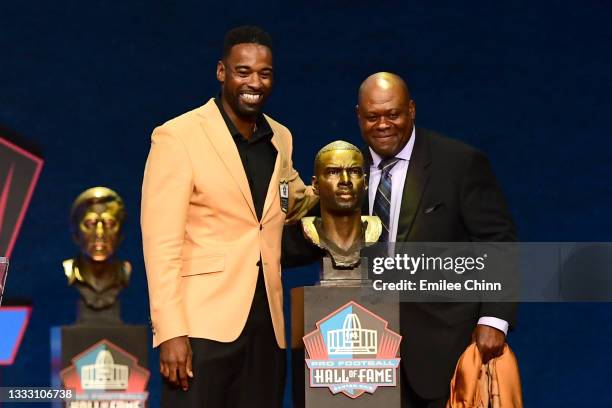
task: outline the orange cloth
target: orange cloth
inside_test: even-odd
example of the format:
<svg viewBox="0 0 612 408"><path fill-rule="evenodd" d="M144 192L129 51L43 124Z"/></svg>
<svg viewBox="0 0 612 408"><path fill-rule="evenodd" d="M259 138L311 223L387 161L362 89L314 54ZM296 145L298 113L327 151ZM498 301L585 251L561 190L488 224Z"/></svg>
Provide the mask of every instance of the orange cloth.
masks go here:
<svg viewBox="0 0 612 408"><path fill-rule="evenodd" d="M481 355L474 342L464 351L458 362L451 382L450 398L445 408L523 408L520 378L517 360L514 354L507 344L504 347L503 354L499 357L493 359L486 365L482 363Z"/></svg>

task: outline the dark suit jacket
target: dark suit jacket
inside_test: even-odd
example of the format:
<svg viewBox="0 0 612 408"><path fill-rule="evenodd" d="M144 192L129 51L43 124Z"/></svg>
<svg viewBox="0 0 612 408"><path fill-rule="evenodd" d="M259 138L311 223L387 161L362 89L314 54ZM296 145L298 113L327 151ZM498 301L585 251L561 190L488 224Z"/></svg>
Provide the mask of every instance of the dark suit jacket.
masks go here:
<svg viewBox="0 0 612 408"><path fill-rule="evenodd" d="M515 228L503 195L485 155L472 147L427 130L417 128L414 148L411 157L403 191L396 242L427 242L516 241ZM516 305L511 303L401 303L400 316L402 340L401 355L404 374L415 392L424 398L430 399L442 397L449 392L449 385L457 360L470 342L472 332L480 316L498 317L514 325L516 310ZM372 162L369 149L364 148L367 172ZM368 213L368 206L363 213Z"/></svg>

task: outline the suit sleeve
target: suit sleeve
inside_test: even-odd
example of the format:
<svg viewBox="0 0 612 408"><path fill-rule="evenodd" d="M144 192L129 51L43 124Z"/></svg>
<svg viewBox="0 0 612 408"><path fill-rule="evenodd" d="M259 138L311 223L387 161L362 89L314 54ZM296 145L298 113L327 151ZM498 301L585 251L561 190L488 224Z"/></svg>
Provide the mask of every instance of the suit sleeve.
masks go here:
<svg viewBox="0 0 612 408"><path fill-rule="evenodd" d="M186 149L181 140L163 128L156 128L151 139L151 146L145 169L142 190L141 213L141 223L144 255L149 293L150 306L155 346L166 340L188 334L188 330L180 287L181 283L182 249L190 197L194 186L191 162Z"/></svg>
<svg viewBox="0 0 612 408"><path fill-rule="evenodd" d="M504 196L493 173L488 160L485 155L476 151L472 156L467 173L462 180L461 197L462 215L472 241L479 242L487 241L494 242L512 242L517 240L515 227L513 222Z"/></svg>
<svg viewBox="0 0 612 408"><path fill-rule="evenodd" d="M471 239L475 242L513 242L517 240L516 230L503 193L494 175L488 160L484 154L476 151L472 154L467 173L463 178L461 186L461 208L462 216ZM516 302L482 302L480 310L480 316L495 317L507 321L511 327L515 326L517 307ZM505 265L506 271L499 271L500 276L507 277L509 273L513 273L517 270L511 265ZM513 285L517 282L518 276L510 276L511 280L508 284Z"/></svg>
<svg viewBox="0 0 612 408"><path fill-rule="evenodd" d="M283 230L281 253L281 266L284 268L290 268L304 266L311 264L320 260L325 254L322 250L307 240L304 236L301 223L290 225L286 225Z"/></svg>

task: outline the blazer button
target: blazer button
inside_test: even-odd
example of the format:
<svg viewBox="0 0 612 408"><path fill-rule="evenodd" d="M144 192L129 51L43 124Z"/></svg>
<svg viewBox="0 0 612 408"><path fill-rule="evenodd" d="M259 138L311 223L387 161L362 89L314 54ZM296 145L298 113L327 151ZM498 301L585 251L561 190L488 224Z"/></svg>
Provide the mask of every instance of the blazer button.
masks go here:
<svg viewBox="0 0 612 408"><path fill-rule="evenodd" d="M261 263L262 264L260 259L256 264L256 266L261 267Z"/></svg>
<svg viewBox="0 0 612 408"><path fill-rule="evenodd" d="M263 230L263 226L261 223L259 226L260 228L258 229Z"/></svg>

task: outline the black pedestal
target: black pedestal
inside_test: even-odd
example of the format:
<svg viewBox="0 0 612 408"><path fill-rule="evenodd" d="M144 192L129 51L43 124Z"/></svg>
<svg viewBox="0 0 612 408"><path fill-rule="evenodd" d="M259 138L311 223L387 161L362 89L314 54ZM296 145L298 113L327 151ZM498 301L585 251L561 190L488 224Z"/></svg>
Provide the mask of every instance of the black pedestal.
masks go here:
<svg viewBox="0 0 612 408"><path fill-rule="evenodd" d="M380 297L376 297L363 286L353 285L299 287L292 291L292 335L294 386L294 402L296 407L320 408L397 407L401 407L400 368L384 368L386 363L394 361L398 365L399 351L399 303L387 299L383 302ZM376 375L380 385L371 393L352 390L347 397L341 390L335 394L327 385L328 379L324 376L329 374L337 392L348 383L356 383L362 377L366 386L372 383L372 378L366 379L366 374ZM305 355L321 367L328 361L333 368L314 371L306 366L304 359L303 343L299 340L304 333L308 350L317 350L317 356ZM313 387L311 381L316 385L326 385L321 387ZM312 377L316 371L317 378Z"/></svg>
<svg viewBox="0 0 612 408"><path fill-rule="evenodd" d="M118 404L128 404L133 407L146 407L148 382L150 375L148 368L148 352L149 348L148 327L139 325L77 324L71 326L51 327L51 357L52 367L51 386L73 389L77 399L81 402L103 401L111 406ZM64 406L59 403L53 403L53 407ZM68 407L77 406L73 401Z"/></svg>
<svg viewBox="0 0 612 408"><path fill-rule="evenodd" d="M149 342L146 326L134 325L108 326L72 325L70 326L61 326L61 365L62 369L70 365L72 358L81 353L88 348L102 340L105 339L120 347L132 355L137 359L140 366L148 368L148 358Z"/></svg>

